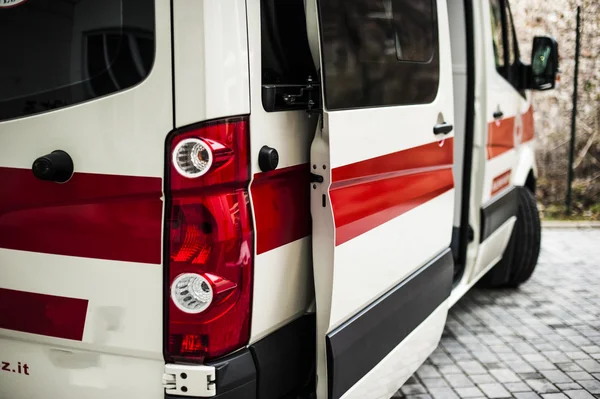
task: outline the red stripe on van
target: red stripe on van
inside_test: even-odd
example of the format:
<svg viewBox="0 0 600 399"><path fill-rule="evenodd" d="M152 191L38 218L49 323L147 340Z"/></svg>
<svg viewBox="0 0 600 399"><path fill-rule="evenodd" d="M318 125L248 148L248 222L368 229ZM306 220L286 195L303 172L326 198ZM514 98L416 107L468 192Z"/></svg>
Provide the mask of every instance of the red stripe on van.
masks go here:
<svg viewBox="0 0 600 399"><path fill-rule="evenodd" d="M535 134L533 106L531 106L526 113L522 115L523 127L522 142L526 142L534 139Z"/></svg>
<svg viewBox="0 0 600 399"><path fill-rule="evenodd" d="M162 178L76 173L69 182L63 184L41 181L35 178L30 170L0 167L0 181L5 191L0 197L0 248L81 257L157 264L161 264L162 202Z"/></svg>
<svg viewBox="0 0 600 399"><path fill-rule="evenodd" d="M492 198L494 196L510 185L512 170L509 170L494 178L492 184L492 189L491 194Z"/></svg>
<svg viewBox="0 0 600 399"><path fill-rule="evenodd" d="M511 117L503 119L488 124L487 158L491 159L503 154L508 151L514 148L514 139L515 117Z"/></svg>
<svg viewBox="0 0 600 399"><path fill-rule="evenodd" d="M452 170L453 156L453 138L445 141L442 147L436 142L333 169L332 173L333 183L330 189L330 193L336 225L336 245L340 245L385 223L452 189L454 185Z"/></svg>
<svg viewBox="0 0 600 399"><path fill-rule="evenodd" d="M487 160L490 160L509 151L515 147L514 131L516 122L516 117L508 117L488 124ZM533 106L530 106L526 112L520 116L522 121L521 144L534 139L534 123Z"/></svg>
<svg viewBox="0 0 600 399"><path fill-rule="evenodd" d="M257 253L261 254L295 241L311 234L310 193L310 171L308 163L276 170L270 172L255 174L251 189L256 227Z"/></svg>
<svg viewBox="0 0 600 399"><path fill-rule="evenodd" d="M5 289L0 288L0 328L22 332L80 341L82 341L88 304L88 300Z"/></svg>

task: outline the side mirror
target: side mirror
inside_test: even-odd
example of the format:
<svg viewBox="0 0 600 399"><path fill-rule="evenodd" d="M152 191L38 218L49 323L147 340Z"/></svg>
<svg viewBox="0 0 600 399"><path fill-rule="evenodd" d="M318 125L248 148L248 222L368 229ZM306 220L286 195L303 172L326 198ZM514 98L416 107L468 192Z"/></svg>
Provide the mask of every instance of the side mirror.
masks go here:
<svg viewBox="0 0 600 399"><path fill-rule="evenodd" d="M544 91L555 88L558 71L558 45L555 39L547 36L534 37L532 49L532 63L530 69L529 89Z"/></svg>

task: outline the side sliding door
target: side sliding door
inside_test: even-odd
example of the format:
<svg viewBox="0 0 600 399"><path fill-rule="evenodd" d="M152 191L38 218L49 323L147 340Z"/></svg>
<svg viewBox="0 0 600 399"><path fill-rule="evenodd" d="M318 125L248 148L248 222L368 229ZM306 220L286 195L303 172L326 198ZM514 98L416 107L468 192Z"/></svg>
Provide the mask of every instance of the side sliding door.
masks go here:
<svg viewBox="0 0 600 399"><path fill-rule="evenodd" d="M486 157L483 181L480 240L481 244L477 263L471 278L476 279L488 268L499 261L508 243L516 218L518 201L516 185L520 180L522 185L526 176L519 175L529 171L525 168L519 168L520 161L533 163L532 141L534 137L533 124L533 111L528 93L519 90L521 75L520 57L518 44L508 0L487 0L482 3L482 17L484 33L481 39L490 44L485 46L485 63L486 89L483 94L486 102L487 133L485 137L486 143Z"/></svg>
<svg viewBox="0 0 600 399"><path fill-rule="evenodd" d="M454 208L453 153L453 97L449 33L446 0L317 0L314 18L319 19L321 78L324 102L323 118L311 147L313 248L318 333L318 398L388 398L402 385L435 348L442 333L447 313L447 300L452 286L453 260L450 250Z"/></svg>

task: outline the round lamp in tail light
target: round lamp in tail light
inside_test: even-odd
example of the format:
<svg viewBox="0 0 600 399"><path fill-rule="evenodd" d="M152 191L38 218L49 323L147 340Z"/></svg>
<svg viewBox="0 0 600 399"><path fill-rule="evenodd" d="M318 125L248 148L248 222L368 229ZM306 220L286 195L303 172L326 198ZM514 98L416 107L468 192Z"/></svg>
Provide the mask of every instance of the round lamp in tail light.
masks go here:
<svg viewBox="0 0 600 399"><path fill-rule="evenodd" d="M196 138L188 138L178 143L173 152L173 165L179 174L184 177L191 178L199 177L207 173L211 168L213 161L213 155L210 146L203 140Z"/></svg>
<svg viewBox="0 0 600 399"><path fill-rule="evenodd" d="M201 275L194 273L185 273L180 275L173 281L171 289L171 297L174 304L182 311L186 313L193 314L201 313L209 307L212 302L213 296L213 290L209 282Z"/></svg>

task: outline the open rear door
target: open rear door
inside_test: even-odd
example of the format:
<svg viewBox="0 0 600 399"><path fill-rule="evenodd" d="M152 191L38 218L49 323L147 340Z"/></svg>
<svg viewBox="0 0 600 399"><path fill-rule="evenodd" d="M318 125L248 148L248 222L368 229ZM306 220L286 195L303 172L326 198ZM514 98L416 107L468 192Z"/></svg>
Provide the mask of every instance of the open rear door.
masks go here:
<svg viewBox="0 0 600 399"><path fill-rule="evenodd" d="M452 287L453 259L450 249L454 209L453 154L453 97L449 33L445 0L375 0L317 0L320 41L321 80L323 84L323 118L312 145L311 154L314 273L318 322L318 398L389 398L434 350L442 333L447 313L447 299Z"/></svg>
<svg viewBox="0 0 600 399"><path fill-rule="evenodd" d="M164 399L163 320L163 188L165 137L173 128L171 15L170 2L139 0L76 0L18 1L0 10L0 37L11 38L2 41L2 64L0 77L0 293L0 398L23 399L33 398L90 399L125 398Z"/></svg>

